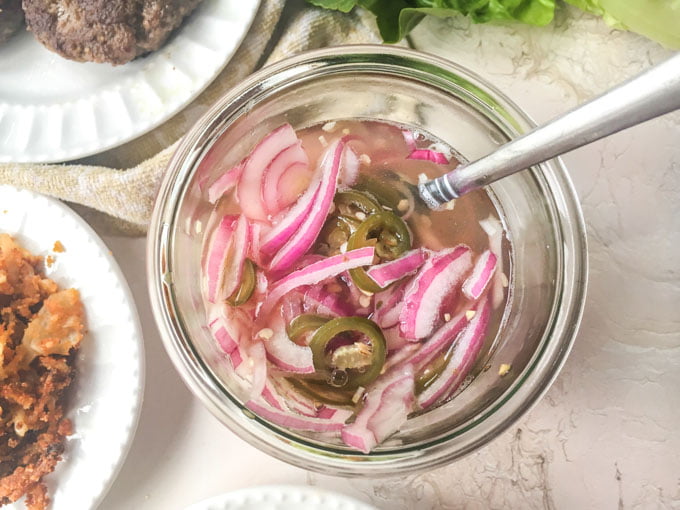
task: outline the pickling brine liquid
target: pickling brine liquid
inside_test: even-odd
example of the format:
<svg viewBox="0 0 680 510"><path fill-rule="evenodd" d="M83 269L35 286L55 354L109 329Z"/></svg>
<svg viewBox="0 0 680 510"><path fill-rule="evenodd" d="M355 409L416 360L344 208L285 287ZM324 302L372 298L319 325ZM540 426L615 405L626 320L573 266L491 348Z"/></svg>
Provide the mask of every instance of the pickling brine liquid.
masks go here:
<svg viewBox="0 0 680 510"><path fill-rule="evenodd" d="M437 211L429 210L418 196L417 184L457 168L461 158L445 142L406 127L368 120L335 120L296 131L286 124L263 138L237 166L214 180L207 195L216 204L205 248L203 275L210 329L239 377L252 386L247 407L264 418L285 428L340 435L347 446L366 452L398 432L400 422L454 399L484 366L499 331L509 294L511 251L494 201L483 189L469 193Z"/></svg>

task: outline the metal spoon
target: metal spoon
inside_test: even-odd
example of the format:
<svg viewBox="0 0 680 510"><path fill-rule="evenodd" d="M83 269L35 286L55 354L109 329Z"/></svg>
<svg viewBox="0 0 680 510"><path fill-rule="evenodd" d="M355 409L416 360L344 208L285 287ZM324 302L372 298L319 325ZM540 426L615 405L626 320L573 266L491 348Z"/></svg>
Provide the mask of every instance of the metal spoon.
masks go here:
<svg viewBox="0 0 680 510"><path fill-rule="evenodd" d="M419 185L420 196L429 207L434 209L466 193L518 172L627 128L680 108L680 52L674 56L611 90L504 145L489 155L454 170L442 176Z"/></svg>

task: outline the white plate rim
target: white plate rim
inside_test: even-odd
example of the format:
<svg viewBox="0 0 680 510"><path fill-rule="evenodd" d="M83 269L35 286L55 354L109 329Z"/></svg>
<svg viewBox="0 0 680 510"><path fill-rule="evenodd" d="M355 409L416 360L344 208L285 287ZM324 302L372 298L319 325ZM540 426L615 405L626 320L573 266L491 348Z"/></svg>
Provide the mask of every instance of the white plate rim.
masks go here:
<svg viewBox="0 0 680 510"><path fill-rule="evenodd" d="M183 510L244 510L250 508L259 508L251 505L266 503L279 503L285 498L302 500L301 503L305 503L304 499L317 498L317 502L306 508L312 508L320 510L363 510L378 510L376 507L343 494L311 486L279 485L265 485L235 490L194 503ZM300 501L291 501L291 505L300 504Z"/></svg>
<svg viewBox="0 0 680 510"><path fill-rule="evenodd" d="M28 207L43 200L47 207L60 212L94 244L96 249L105 261L122 294L123 304L130 316L129 326L133 334L133 342L137 348L134 358L137 364L133 368L133 373L137 378L136 388L133 401L130 402L130 412L124 438L119 447L116 458L113 460L107 475L99 481L99 489L94 492L85 509L94 510L102 502L121 470L132 445L139 422L144 397L145 379L145 353L142 330L138 312L132 293L123 273L108 247L87 222L71 209L56 199L27 190L17 188L10 185L0 185L0 198L6 193L13 193L25 199L24 204ZM15 232L0 227L0 233L5 233L46 246L43 240L37 240L19 228ZM55 472L45 477L49 488L56 481L54 477L59 475L59 468L65 462L70 462L70 459L65 459L56 466ZM19 502L2 507L11 510L23 509L23 497ZM71 402L67 411L67 417L73 418L78 403ZM49 506L50 510L67 510L53 501ZM2 206L0 214L7 214ZM64 254L56 254L57 260ZM51 490L50 497L55 496ZM74 432L78 435L77 426ZM45 254L41 252L33 252L37 254ZM56 240L60 234L55 234ZM74 384L79 384L77 378ZM67 456L69 446L67 441Z"/></svg>
<svg viewBox="0 0 680 510"><path fill-rule="evenodd" d="M151 131L179 112L209 86L229 62L243 42L255 18L261 0L204 0L163 47L140 59L139 69L134 76L128 76L76 101L66 101L43 104L0 101L0 162L25 163L50 163L79 159L117 147ZM204 14L208 9L220 4L234 6L240 17L237 21L240 30L228 43L221 46L208 71L181 93L164 100L148 74L155 69L167 73L169 69L181 74L179 63L189 50L183 38L188 31L210 22L211 16ZM121 111L113 134L83 142L74 142L64 148L64 133L79 125L81 130L71 137L85 136L95 127L109 123L111 116L104 122L102 112L111 113L122 105L125 111ZM145 106L161 100L161 112L148 114ZM40 45L30 34L21 34L27 44ZM43 148L42 143L52 143L58 138L59 147ZM47 60L56 55L46 48L41 48ZM66 118L76 118L79 122L71 122L66 126ZM108 64L83 64L79 66L102 66ZM50 126L46 134L40 126ZM10 135L2 137L3 130ZM215 50L205 46L210 52Z"/></svg>

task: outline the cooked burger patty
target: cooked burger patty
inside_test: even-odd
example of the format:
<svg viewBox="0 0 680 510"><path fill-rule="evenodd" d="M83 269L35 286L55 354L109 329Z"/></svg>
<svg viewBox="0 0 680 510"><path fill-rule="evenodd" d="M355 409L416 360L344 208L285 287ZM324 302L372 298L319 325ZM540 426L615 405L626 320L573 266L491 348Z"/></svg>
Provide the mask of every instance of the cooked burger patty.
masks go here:
<svg viewBox="0 0 680 510"><path fill-rule="evenodd" d="M23 12L21 6L21 0L0 0L0 43L1 43L10 38L22 26L23 20Z"/></svg>
<svg viewBox="0 0 680 510"><path fill-rule="evenodd" d="M157 49L163 44L172 31L178 27L186 17L202 0L22 0L27 26L41 43L66 58L78 61L101 62L124 64L138 56Z"/></svg>

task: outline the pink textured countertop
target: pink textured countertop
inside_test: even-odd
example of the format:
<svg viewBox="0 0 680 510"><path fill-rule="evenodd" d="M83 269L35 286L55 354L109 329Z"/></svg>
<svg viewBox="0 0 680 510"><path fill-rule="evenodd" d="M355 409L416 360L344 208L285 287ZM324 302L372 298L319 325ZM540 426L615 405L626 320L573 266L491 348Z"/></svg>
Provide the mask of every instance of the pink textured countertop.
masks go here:
<svg viewBox="0 0 680 510"><path fill-rule="evenodd" d="M583 324L568 362L546 397L526 416L487 447L454 464L422 475L380 480L346 480L308 473L270 458L242 441L216 421L184 386L165 353L151 315L145 280L145 240L105 237L127 277L139 307L147 353L147 387L138 432L122 471L100 508L104 510L133 509L172 510L233 489L264 484L308 484L342 492L386 510L410 509L679 508L680 496L680 224L680 112L616 135L564 157L583 205L588 232L591 270L588 299ZM473 26L463 19L425 21L412 35L414 46L461 63L493 83L541 123L672 54L658 45L634 34L612 30L600 20L570 9L561 12L555 25L547 28Z"/></svg>

